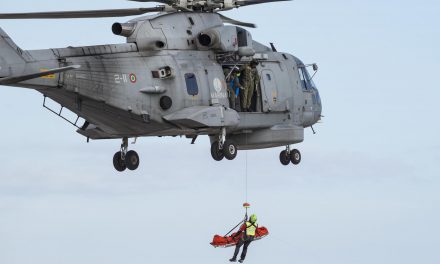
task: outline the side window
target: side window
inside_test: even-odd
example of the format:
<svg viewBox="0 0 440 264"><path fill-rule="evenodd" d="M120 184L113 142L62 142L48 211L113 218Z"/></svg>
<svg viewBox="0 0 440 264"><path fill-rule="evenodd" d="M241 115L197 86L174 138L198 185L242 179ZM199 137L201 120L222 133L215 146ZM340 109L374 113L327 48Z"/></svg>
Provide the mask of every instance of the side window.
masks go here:
<svg viewBox="0 0 440 264"><path fill-rule="evenodd" d="M198 95L199 89L198 91L198 86L195 74L191 73L187 73L186 75L185 73L185 78L187 89L188 94L193 96Z"/></svg>
<svg viewBox="0 0 440 264"><path fill-rule="evenodd" d="M237 32L238 46L240 47L244 47L248 46L247 32L243 29L237 28Z"/></svg>

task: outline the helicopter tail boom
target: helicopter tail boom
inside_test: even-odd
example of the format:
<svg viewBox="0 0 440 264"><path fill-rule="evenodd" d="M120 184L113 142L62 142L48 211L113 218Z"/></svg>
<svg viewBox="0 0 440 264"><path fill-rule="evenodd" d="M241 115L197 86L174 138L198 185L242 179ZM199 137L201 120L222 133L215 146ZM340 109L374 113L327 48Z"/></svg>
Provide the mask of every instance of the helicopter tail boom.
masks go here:
<svg viewBox="0 0 440 264"><path fill-rule="evenodd" d="M0 77L8 77L14 74L17 68L23 68L27 60L24 58L24 51L17 46L8 35L1 27L0 30Z"/></svg>
<svg viewBox="0 0 440 264"><path fill-rule="evenodd" d="M80 68L80 65L73 65L65 67L64 67L47 70L21 75L8 77L0 78L0 85L9 85L21 82L38 78L42 78L48 76L58 73L60 73Z"/></svg>

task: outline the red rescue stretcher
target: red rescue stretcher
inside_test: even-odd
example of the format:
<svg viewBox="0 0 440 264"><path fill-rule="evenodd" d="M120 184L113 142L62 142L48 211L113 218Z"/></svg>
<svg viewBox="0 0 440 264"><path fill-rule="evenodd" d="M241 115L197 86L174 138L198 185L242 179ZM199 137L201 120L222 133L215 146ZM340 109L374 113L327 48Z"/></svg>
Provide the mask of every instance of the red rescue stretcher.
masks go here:
<svg viewBox="0 0 440 264"><path fill-rule="evenodd" d="M219 247L225 248L228 247L235 246L241 238L243 234L243 232L235 237L235 235L239 232L236 232L229 236L225 236L215 235L212 242L210 244L216 248ZM254 240L259 240L269 235L269 232L267 228L263 227L259 227L256 231L255 235Z"/></svg>

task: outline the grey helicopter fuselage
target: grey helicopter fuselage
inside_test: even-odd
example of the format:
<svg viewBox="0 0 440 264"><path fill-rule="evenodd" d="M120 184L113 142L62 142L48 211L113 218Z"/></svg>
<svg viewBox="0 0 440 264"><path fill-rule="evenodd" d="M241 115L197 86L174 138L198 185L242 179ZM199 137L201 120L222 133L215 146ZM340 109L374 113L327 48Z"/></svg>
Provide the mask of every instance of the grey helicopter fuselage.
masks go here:
<svg viewBox="0 0 440 264"><path fill-rule="evenodd" d="M322 108L319 94L306 69L306 65L292 55L276 51L253 40L249 32L237 26L225 26L216 13L195 13L177 12L139 18L123 24L116 23L113 27L114 33L127 37L127 43L121 44L41 50L21 51L2 30L3 43L0 47L0 53L4 53L5 45L10 47L9 55L2 55L0 77L19 75L72 65L81 66L74 69L7 85L35 89L87 121L77 132L91 139L126 138L149 136L185 136L193 138L199 135L210 135L213 142L223 128L227 131L227 138L235 141L239 149L255 149L290 145L304 141L304 128L311 126L320 120ZM258 69L261 90L255 113L235 111L229 104L224 68L244 65L255 59L259 61Z"/></svg>

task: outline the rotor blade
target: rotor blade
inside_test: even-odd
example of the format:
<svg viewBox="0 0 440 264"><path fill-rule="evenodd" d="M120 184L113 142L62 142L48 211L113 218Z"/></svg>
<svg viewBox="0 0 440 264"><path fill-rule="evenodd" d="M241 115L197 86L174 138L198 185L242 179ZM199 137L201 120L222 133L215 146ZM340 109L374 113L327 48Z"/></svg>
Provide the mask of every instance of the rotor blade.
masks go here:
<svg viewBox="0 0 440 264"><path fill-rule="evenodd" d="M163 6L157 6L159 7L147 8L123 9L95 10L73 11L49 12L25 13L6 13L0 14L0 19L48 19L83 18L90 18L113 17L122 17L127 16L140 15L152 12L159 12L164 11L165 7Z"/></svg>
<svg viewBox="0 0 440 264"><path fill-rule="evenodd" d="M141 2L154 2L161 3L169 5L172 5L176 3L176 0L172 1L174 0L128 0L126 1Z"/></svg>
<svg viewBox="0 0 440 264"><path fill-rule="evenodd" d="M224 23L227 23L240 26L252 28L256 28L257 27L256 24L243 22L241 21L235 20L218 13L219 17L220 16Z"/></svg>
<svg viewBox="0 0 440 264"><path fill-rule="evenodd" d="M238 6L246 6L251 5L262 4L274 2L292 1L294 0L239 0L234 3Z"/></svg>

